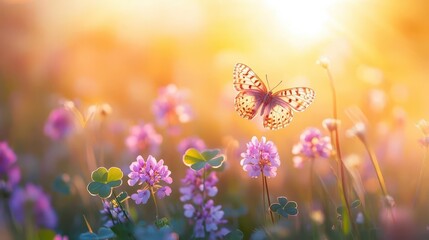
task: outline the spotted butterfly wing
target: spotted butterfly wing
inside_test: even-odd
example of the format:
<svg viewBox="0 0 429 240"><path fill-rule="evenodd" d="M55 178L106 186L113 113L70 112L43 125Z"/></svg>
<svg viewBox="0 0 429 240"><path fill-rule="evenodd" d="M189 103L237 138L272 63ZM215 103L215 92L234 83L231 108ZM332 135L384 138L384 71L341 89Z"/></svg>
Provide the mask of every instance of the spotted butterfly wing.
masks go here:
<svg viewBox="0 0 429 240"><path fill-rule="evenodd" d="M233 72L234 80L233 84L235 89L239 92L235 99L235 109L239 114L242 117L246 119L252 119L256 115L257 111L260 107L267 92L267 89L265 85L252 69L244 64L237 63L235 67Z"/></svg>
<svg viewBox="0 0 429 240"><path fill-rule="evenodd" d="M267 115L264 116L264 127L272 130L284 128L286 126L292 121L293 117L293 110L299 112L303 111L311 104L314 99L315 93L311 88L301 87L295 87L297 88L292 88L281 90L273 94L273 98L269 108L270 110Z"/></svg>
<svg viewBox="0 0 429 240"><path fill-rule="evenodd" d="M269 92L262 81L252 69L245 64L237 63L235 66L233 74L234 82L233 81L234 87L239 92L235 99L235 109L239 114L242 117L246 119L252 119L261 107L260 116L264 115L263 120L264 127L274 130L283 128L289 124L293 118L293 114L292 109L299 112L304 110L311 104L314 99L315 94L312 89L304 87L300 87L281 90L273 94L270 89Z"/></svg>

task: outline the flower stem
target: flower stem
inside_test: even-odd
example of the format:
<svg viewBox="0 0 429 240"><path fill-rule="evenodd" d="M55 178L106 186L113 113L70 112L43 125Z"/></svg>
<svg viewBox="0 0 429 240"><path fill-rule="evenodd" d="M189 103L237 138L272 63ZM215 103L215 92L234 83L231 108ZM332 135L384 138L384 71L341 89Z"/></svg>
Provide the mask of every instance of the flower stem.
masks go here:
<svg viewBox="0 0 429 240"><path fill-rule="evenodd" d="M112 211L110 207L110 205L107 210L108 212L108 214L111 220L113 225L117 225L116 224L115 220L111 211ZM109 202L107 200L101 199L103 206L105 202ZM120 219L119 222L120 224Z"/></svg>
<svg viewBox="0 0 429 240"><path fill-rule="evenodd" d="M314 179L313 181L314 158L311 158L310 161L310 167L309 172L310 170L309 175L310 173L309 180L310 182L309 183L310 187L309 192L310 198L309 196L310 204L310 212L311 210L311 206L313 202L313 187L314 189L313 183Z"/></svg>
<svg viewBox="0 0 429 240"><path fill-rule="evenodd" d="M311 226L312 237L313 239L317 239L317 230L318 232L317 226L313 220L312 221L311 217L313 206L313 201L314 203L313 197L314 183L314 162L315 160L313 156L310 160L309 177L309 186L310 184L309 191L309 205L308 203L309 208L308 211L309 211Z"/></svg>
<svg viewBox="0 0 429 240"><path fill-rule="evenodd" d="M203 194L202 192L203 196L203 199L201 207L201 213L205 212L204 211L205 201L206 196L205 195L205 188L206 190L205 186L206 172L206 167L204 167L203 170ZM204 238L206 234L206 224L203 224Z"/></svg>
<svg viewBox="0 0 429 240"><path fill-rule="evenodd" d="M340 182L339 186L341 193L341 197L342 201L345 206L345 210L343 218L345 222L344 226L346 226L343 230L347 235L351 230L347 228L347 223L351 223L350 212L350 205L347 196L347 186L345 172L345 168L344 163L342 157L339 139L338 128L337 126L334 130L335 142L334 146L336 151L336 156L338 160L340 174ZM338 120L337 111L336 91L332 75L328 67L325 67L329 79L332 93L333 119Z"/></svg>
<svg viewBox="0 0 429 240"><path fill-rule="evenodd" d="M203 171L203 180L202 178L203 182L203 204L204 204L206 196L205 197L206 193L205 190L206 190L205 186L206 174L206 169L204 166Z"/></svg>
<svg viewBox="0 0 429 240"><path fill-rule="evenodd" d="M387 190L385 182L375 154L374 153L367 143L368 142L364 139L366 138L359 138L362 142L364 144L365 148L368 153L373 166L375 170L378 181L384 197L385 198L384 201L388 201L387 197L389 196ZM393 205L392 207L389 203L388 206L388 208L391 216L392 218L392 222L395 223L395 218L394 214L392 210Z"/></svg>
<svg viewBox="0 0 429 240"><path fill-rule="evenodd" d="M363 145L364 143L365 148L368 153L373 166L375 170L378 181L383 194L385 197L388 196L387 189L385 183L384 178L381 171L376 157L374 153L370 148L364 139L362 139Z"/></svg>
<svg viewBox="0 0 429 240"><path fill-rule="evenodd" d="M267 182L267 177L263 175L263 180L265 184L265 188L267 196L268 201L268 205L271 206L270 196ZM271 219L273 225L274 223L274 217L272 212L270 209L269 213L270 211L270 215ZM264 206L265 208L265 203Z"/></svg>
<svg viewBox="0 0 429 240"><path fill-rule="evenodd" d="M424 174L425 169L427 165L427 159L429 151L429 149L426 145L425 147L424 155L422 161L422 162L418 179L416 189L414 198L413 202L413 206L417 208L417 206L420 194L422 182Z"/></svg>
<svg viewBox="0 0 429 240"><path fill-rule="evenodd" d="M263 207L263 213L264 219L266 222L266 207L265 192L265 188L264 175L261 169L262 178L261 176L262 184L262 191Z"/></svg>
<svg viewBox="0 0 429 240"><path fill-rule="evenodd" d="M13 218L12 212L8 203L8 199L4 198L6 199L1 199L3 203L4 209L6 213L8 225L10 230L11 230L13 237L18 238L22 238L23 236L21 235Z"/></svg>
<svg viewBox="0 0 429 240"><path fill-rule="evenodd" d="M157 202L155 196L155 192L153 191L153 187L150 187L151 194L155 205L156 211L156 220L158 220L158 215L159 217L158 211L158 207Z"/></svg>
<svg viewBox="0 0 429 240"><path fill-rule="evenodd" d="M127 221L131 223L130 217L129 219L127 212L124 209L121 203L121 202L118 201L117 196L114 190L112 190L112 192L117 203L121 210L124 214L124 215L127 220ZM121 220L118 217L119 221Z"/></svg>

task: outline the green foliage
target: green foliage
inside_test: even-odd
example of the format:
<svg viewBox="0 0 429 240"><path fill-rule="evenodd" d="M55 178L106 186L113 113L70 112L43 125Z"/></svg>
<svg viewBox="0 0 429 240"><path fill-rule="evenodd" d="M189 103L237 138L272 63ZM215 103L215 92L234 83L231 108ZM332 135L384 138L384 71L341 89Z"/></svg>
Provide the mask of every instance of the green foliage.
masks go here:
<svg viewBox="0 0 429 240"><path fill-rule="evenodd" d="M356 208L360 206L361 204L360 200L358 199L354 200L351 204L352 209L353 208Z"/></svg>
<svg viewBox="0 0 429 240"><path fill-rule="evenodd" d="M164 217L160 219L157 219L155 222L155 226L159 229L170 225L169 219L165 217Z"/></svg>
<svg viewBox="0 0 429 240"><path fill-rule="evenodd" d="M112 188L119 187L122 183L123 172L118 167L112 167L107 170L107 169L103 167L99 167L99 168L92 172L91 177L93 182L89 183L87 187L88 192L92 195L95 196L99 195L102 198L106 198L110 197L112 192Z"/></svg>
<svg viewBox="0 0 429 240"><path fill-rule="evenodd" d="M110 228L102 227L98 230L97 234L92 232L88 232L80 234L79 239L82 240L102 240L104 239L115 238L116 236L113 231Z"/></svg>
<svg viewBox="0 0 429 240"><path fill-rule="evenodd" d="M242 240L244 236L243 232L238 229L236 229L230 232L226 235L225 236L225 240Z"/></svg>
<svg viewBox="0 0 429 240"><path fill-rule="evenodd" d="M128 222L124 222L126 223L115 224L111 229L118 238L119 239L129 239L131 235L132 236L134 231L134 227L132 223Z"/></svg>
<svg viewBox="0 0 429 240"><path fill-rule="evenodd" d="M54 231L47 229L42 229L37 232L38 238L39 239L54 239L54 238L56 234Z"/></svg>
<svg viewBox="0 0 429 240"><path fill-rule="evenodd" d="M276 213L283 217L288 218L289 215L294 216L298 214L297 203L294 201L288 201L287 198L282 196L283 197L278 197L278 203L275 203L271 204L270 209L271 211Z"/></svg>
<svg viewBox="0 0 429 240"><path fill-rule="evenodd" d="M111 201L114 207L118 207L119 205L120 204L124 202L125 201L130 198L127 193L128 192L121 192L120 194L115 197L116 198Z"/></svg>
<svg viewBox="0 0 429 240"><path fill-rule="evenodd" d="M53 189L57 192L61 193L65 195L69 195L71 193L70 178L67 174L63 174L56 177L53 183Z"/></svg>
<svg viewBox="0 0 429 240"><path fill-rule="evenodd" d="M211 166L213 168L217 168L221 166L224 160L224 156L222 155L219 156L220 150L216 149L203 151L201 154L198 150L197 150L193 148L189 148L185 153L183 157L183 161L186 166L190 167L194 170L197 171L203 168L207 165Z"/></svg>
<svg viewBox="0 0 429 240"><path fill-rule="evenodd" d="M336 211L338 215L338 220L342 220L343 219L344 211L345 210L343 206L338 206L340 207L337 207ZM355 209L359 207L361 204L360 200L358 199L354 200L351 204L350 207Z"/></svg>

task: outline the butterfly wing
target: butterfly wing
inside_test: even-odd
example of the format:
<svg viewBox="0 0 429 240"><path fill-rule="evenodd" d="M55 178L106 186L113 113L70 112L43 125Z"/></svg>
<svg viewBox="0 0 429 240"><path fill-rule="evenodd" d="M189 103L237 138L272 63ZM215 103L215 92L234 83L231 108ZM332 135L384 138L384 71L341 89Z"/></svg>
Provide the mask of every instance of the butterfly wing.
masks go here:
<svg viewBox="0 0 429 240"><path fill-rule="evenodd" d="M315 93L313 89L305 87L294 87L296 88L292 88L281 90L273 94L274 99L280 99L285 101L287 106L291 107L294 110L300 112L305 110L313 101L315 97ZM284 105L284 103L277 101L278 104Z"/></svg>
<svg viewBox="0 0 429 240"><path fill-rule="evenodd" d="M246 119L252 119L256 114L262 103L264 98L267 93L267 90L265 85L252 69L245 64L237 63L234 68L233 75L233 84L235 89L239 92L235 99L234 105L236 110L240 116Z"/></svg>
<svg viewBox="0 0 429 240"><path fill-rule="evenodd" d="M269 108L271 109L269 113L265 115L263 121L263 125L265 128L269 128L271 130L275 130L280 129L285 127L292 121L293 117L293 112L292 112L290 107L283 107L282 105L278 104L273 104L275 105Z"/></svg>
<svg viewBox="0 0 429 240"><path fill-rule="evenodd" d="M245 90L247 91L243 91L239 92L235 99L234 103L235 109L239 114L242 117L246 119L251 119L255 116L263 101L264 95L266 95L262 92L258 90Z"/></svg>
<svg viewBox="0 0 429 240"><path fill-rule="evenodd" d="M251 68L246 65L241 63L237 63L234 68L233 75L233 80L234 88L239 92L235 99L234 105L236 110L240 116L246 119L252 119L256 114L259 108L263 105L263 114L267 108L268 112L264 117L264 127L268 128L273 130L283 128L289 124L293 117L292 109L299 112L304 110L313 102L315 94L313 89L304 87L292 88L278 91L268 98L266 97L272 93L268 93L266 86Z"/></svg>
<svg viewBox="0 0 429 240"><path fill-rule="evenodd" d="M234 68L233 75L233 81L234 87L237 91L256 90L263 91L261 92L267 93L267 89L265 85L262 81L251 68L246 65L241 63L237 63Z"/></svg>
<svg viewBox="0 0 429 240"><path fill-rule="evenodd" d="M313 101L315 96L315 92L310 88L302 87L298 87L277 91L279 92L274 93L271 102L268 107L269 107L269 112L264 117L264 127L273 130L280 129L285 127L291 122L293 118L293 114L292 109L299 112L304 111Z"/></svg>

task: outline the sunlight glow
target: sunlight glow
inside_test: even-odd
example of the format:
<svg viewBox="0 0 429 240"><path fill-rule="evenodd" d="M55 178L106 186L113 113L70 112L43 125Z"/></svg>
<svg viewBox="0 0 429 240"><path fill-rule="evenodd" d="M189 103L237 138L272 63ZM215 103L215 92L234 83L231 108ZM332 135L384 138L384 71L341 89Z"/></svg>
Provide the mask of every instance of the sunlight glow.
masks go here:
<svg viewBox="0 0 429 240"><path fill-rule="evenodd" d="M301 1L293 0L271 0L267 2L270 9L274 10L279 23L280 27L284 29L286 34L294 40L299 42L302 41L314 41L321 40L328 35L329 32L328 25L333 7L340 0L299 0Z"/></svg>

